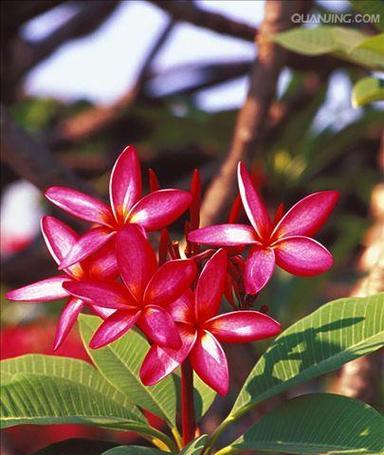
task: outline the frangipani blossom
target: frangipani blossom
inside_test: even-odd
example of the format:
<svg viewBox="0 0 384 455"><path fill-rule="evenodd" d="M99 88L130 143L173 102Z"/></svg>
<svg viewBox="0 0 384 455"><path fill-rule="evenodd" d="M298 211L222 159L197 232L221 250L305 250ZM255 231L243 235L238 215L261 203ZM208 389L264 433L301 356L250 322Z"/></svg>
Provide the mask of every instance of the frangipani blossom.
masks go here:
<svg viewBox="0 0 384 455"><path fill-rule="evenodd" d="M94 223L93 227L79 239L59 265L61 270L83 259L112 239L119 230L129 223L134 223L139 225L147 231L153 231L161 229L175 221L189 206L191 202L191 196L189 192L173 189L166 189L153 192L141 198L142 187L140 166L136 151L133 146L127 146L118 158L111 173L109 190L110 196L110 207L103 202L78 191L69 188L56 186L50 187L45 194L48 199L59 207L75 216Z"/></svg>
<svg viewBox="0 0 384 455"><path fill-rule="evenodd" d="M271 277L276 263L285 270L295 275L308 276L319 274L328 270L333 265L333 259L331 254L325 247L315 240L309 237L319 230L325 222L333 209L340 195L335 191L324 191L311 194L299 201L283 216L279 215L273 225L262 201L254 187L244 164L239 162L238 171L238 179L240 194L244 208L251 225L233 224L226 224L205 227L191 232L188 236L189 241L204 244L221 247L232 247L250 244L251 248L245 265L244 276L245 291L249 294L256 294L265 286Z"/></svg>
<svg viewBox="0 0 384 455"><path fill-rule="evenodd" d="M189 357L192 367L201 379L220 394L225 395L229 388L229 377L227 359L219 342L250 342L277 335L280 331L280 325L270 317L256 311L237 311L217 316L225 283L226 275L227 256L225 250L221 249L207 262L198 280L195 294L190 290L169 307L171 314L179 329L179 333L182 340L182 347L177 350L164 347L154 343L145 358L140 371L141 380L146 385L154 385L169 374Z"/></svg>
<svg viewBox="0 0 384 455"><path fill-rule="evenodd" d="M91 280L78 282L64 283L64 288L76 297L90 302L95 305L116 310L111 316L105 319L94 335L90 343L90 348L98 348L110 343L119 338L136 324L147 336L151 341L161 346L169 346L177 349L181 346L181 342L176 325L166 307L181 297L190 286L195 278L196 272L196 266L193 260L175 260L167 262L158 268L155 253L139 226L130 224L116 234L116 254L121 276L125 285L117 283L106 283Z"/></svg>
<svg viewBox="0 0 384 455"><path fill-rule="evenodd" d="M42 280L7 293L6 297L11 301L40 302L51 301L71 296L63 287L63 284L85 279L109 280L117 276L118 272L115 254L110 248L105 247L83 262L75 264L64 270L62 274ZM50 216L44 216L41 221L41 229L47 246L54 260L59 264L78 240L78 236L71 228L55 218ZM85 303L83 300L71 297L66 303L59 319L54 344L54 350L58 349L72 328ZM92 306L93 311L102 317L107 317L114 311Z"/></svg>

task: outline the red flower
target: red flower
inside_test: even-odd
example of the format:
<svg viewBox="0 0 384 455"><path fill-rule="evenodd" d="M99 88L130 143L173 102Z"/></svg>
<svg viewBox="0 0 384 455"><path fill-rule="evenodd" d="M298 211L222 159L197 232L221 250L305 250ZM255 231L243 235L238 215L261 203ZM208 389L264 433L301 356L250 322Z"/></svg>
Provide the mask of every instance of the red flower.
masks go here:
<svg viewBox="0 0 384 455"><path fill-rule="evenodd" d="M320 229L332 211L340 195L335 191L324 191L311 194L298 202L279 220L272 224L268 214L266 208L252 184L251 179L243 163L239 163L238 172L238 179L241 199L246 213L252 225L228 224L210 226L193 231L188 236L189 241L198 243L224 247L230 247L244 245L252 245L246 262L244 274L245 291L249 294L256 294L266 285L272 274L276 264L294 275L309 276L325 272L332 266L333 260L329 251L322 245L313 239L308 237Z"/></svg>
<svg viewBox="0 0 384 455"><path fill-rule="evenodd" d="M225 250L221 249L207 262L198 280L195 294L190 290L168 308L177 324L182 341L182 347L178 350L162 347L157 344L152 345L144 361L140 371L141 380L146 385L154 385L174 370L189 356L193 368L201 379L220 394L224 395L228 392L229 384L229 379L227 359L219 342L250 342L276 335L280 332L280 325L270 317L256 311L238 311L216 316L220 306L222 293L225 285L227 257Z"/></svg>
<svg viewBox="0 0 384 455"><path fill-rule="evenodd" d="M60 264L60 269L65 268L83 259L106 243L123 227L129 223L139 224L147 231L153 231L161 229L176 220L189 206L191 202L191 196L189 192L173 189L166 189L153 192L140 199L142 188L140 166L135 148L129 145L122 152L116 162L112 171L110 181L110 207L103 202L78 191L64 187L52 186L46 192L46 197L56 205L75 216L96 224L95 226L83 235Z"/></svg>
<svg viewBox="0 0 384 455"><path fill-rule="evenodd" d="M90 343L90 347L99 348L119 338L136 324L141 328L151 341L161 346L180 347L181 341L175 324L170 314L165 308L169 304L180 298L193 282L196 274L196 266L193 260L175 260L167 262L158 269L155 253L138 225L130 224L116 234L116 254L121 275L125 285L94 281L68 282L63 285L72 295L102 307L110 308L117 310L104 321L95 333Z"/></svg>
<svg viewBox="0 0 384 455"><path fill-rule="evenodd" d="M48 278L9 292L5 295L9 300L31 302L42 302L55 300L68 297L69 293L63 288L63 284L84 279L96 279L105 280L117 276L117 264L114 252L105 246L102 250L85 261L74 265L64 270L63 274ZM47 246L55 261L59 264L77 241L79 236L68 226L51 216L44 216L41 222L41 228ZM66 303L58 322L54 343L54 350L58 349L72 328L85 303L79 298L70 298ZM102 317L109 316L110 311L94 306L93 310Z"/></svg>

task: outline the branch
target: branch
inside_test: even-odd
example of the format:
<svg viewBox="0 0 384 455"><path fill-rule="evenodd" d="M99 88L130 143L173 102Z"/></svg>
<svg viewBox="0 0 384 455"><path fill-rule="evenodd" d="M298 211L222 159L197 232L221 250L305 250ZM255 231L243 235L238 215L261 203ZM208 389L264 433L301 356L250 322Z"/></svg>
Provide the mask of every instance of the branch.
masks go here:
<svg viewBox="0 0 384 455"><path fill-rule="evenodd" d="M223 15L205 10L199 8L189 1L179 1L149 0L148 1L160 8L171 16L175 20L188 22L200 27L204 27L221 34L253 42L256 32L257 32L255 28L244 23L238 22Z"/></svg>
<svg viewBox="0 0 384 455"><path fill-rule="evenodd" d="M238 115L232 142L229 152L217 176L208 189L202 206L201 221L202 226L216 223L222 221L227 210L236 193L236 173L237 163L241 160L248 160L256 150L256 145L264 133L271 104L275 95L279 74L285 63L287 56L287 51L266 39L268 35L281 31L291 26L290 18L293 13L301 10L303 3L299 1L284 1L278 0L265 3L265 17L260 29L258 41L258 57L253 66L249 91L245 102Z"/></svg>
<svg viewBox="0 0 384 455"><path fill-rule="evenodd" d="M1 128L3 133L2 144L2 160L18 175L22 178L29 181L42 191L52 184L59 185L70 186L86 192L94 192L88 185L73 174L54 157L46 147L41 144L22 129L11 119L5 108L2 108L1 123Z"/></svg>
<svg viewBox="0 0 384 455"><path fill-rule="evenodd" d="M110 106L100 108L100 107L92 108L62 123L55 132L51 142L52 146L58 146L78 141L86 140L96 132L99 134L105 131L129 109L142 93L144 83L148 76L153 60L165 43L174 27L174 22L170 20L155 42L144 62L138 75L135 85L121 98L115 103Z"/></svg>

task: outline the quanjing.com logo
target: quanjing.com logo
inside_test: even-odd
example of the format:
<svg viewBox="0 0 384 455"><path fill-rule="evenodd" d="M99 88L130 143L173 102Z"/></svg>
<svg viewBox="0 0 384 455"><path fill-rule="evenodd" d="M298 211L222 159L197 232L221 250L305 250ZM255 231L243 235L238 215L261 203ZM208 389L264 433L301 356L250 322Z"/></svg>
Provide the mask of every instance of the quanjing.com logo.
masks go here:
<svg viewBox="0 0 384 455"><path fill-rule="evenodd" d="M344 13L320 13L308 14L300 13L296 13L291 16L292 22L296 24L362 24L366 23L375 24L380 23L380 14L364 14L356 13L358 14Z"/></svg>

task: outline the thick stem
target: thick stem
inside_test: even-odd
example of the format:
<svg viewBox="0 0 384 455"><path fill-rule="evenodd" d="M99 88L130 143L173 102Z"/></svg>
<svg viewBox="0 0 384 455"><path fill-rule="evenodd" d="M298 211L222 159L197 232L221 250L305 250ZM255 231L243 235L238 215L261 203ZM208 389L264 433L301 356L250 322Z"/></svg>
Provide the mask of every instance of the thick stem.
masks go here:
<svg viewBox="0 0 384 455"><path fill-rule="evenodd" d="M184 446L194 439L196 429L194 405L193 386L193 371L190 363L187 358L181 366L181 408L182 430L182 437Z"/></svg>

